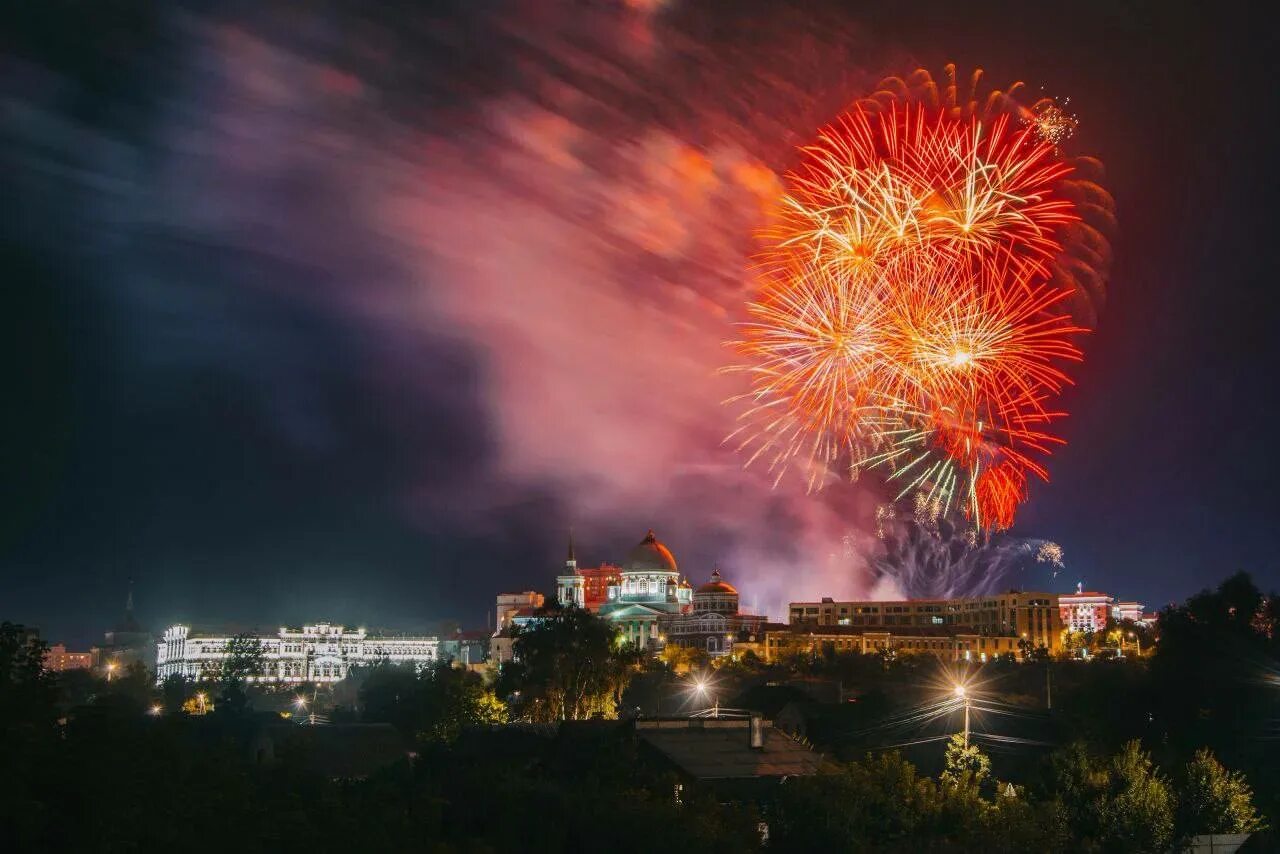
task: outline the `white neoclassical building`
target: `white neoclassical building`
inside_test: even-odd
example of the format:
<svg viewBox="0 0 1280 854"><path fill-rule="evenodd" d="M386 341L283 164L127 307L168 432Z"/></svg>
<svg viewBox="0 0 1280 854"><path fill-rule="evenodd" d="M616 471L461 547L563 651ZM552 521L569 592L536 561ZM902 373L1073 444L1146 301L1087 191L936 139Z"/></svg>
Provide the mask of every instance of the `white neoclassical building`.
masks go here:
<svg viewBox="0 0 1280 854"><path fill-rule="evenodd" d="M381 663L412 664L421 668L436 662L439 651L439 640L432 637L369 636L364 629L349 629L340 625L319 623L296 629L281 627L276 636L259 636L264 655L265 672L255 680L270 682L335 682L345 678L350 668ZM196 679L204 677L226 658L231 636L194 635L185 625L174 625L166 629L157 646L157 683L174 674Z"/></svg>

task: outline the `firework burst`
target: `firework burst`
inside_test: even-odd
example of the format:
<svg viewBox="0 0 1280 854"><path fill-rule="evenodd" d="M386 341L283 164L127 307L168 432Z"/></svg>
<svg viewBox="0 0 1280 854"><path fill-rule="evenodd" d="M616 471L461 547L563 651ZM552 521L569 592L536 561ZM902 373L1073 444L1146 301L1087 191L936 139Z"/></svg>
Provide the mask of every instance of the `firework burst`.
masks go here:
<svg viewBox="0 0 1280 854"><path fill-rule="evenodd" d="M810 488L817 488L842 460L853 477L862 469L878 469L904 494L919 492L944 515L958 508L978 529L1007 529L1026 494L1029 475L1048 479L1041 458L1060 440L1052 434L1053 402L1069 379L1063 367L1082 358L1073 337L1084 330L1067 307L1076 292L1060 273L1065 239L1088 233L1069 187L1070 165L1030 110L994 108L1012 102L1003 94L979 112L976 97L962 110L952 87L945 106L892 98L860 103L808 146L767 231L760 260L761 288L737 346L751 382L741 428L732 436L750 464L762 459L779 478L793 464L805 471Z"/></svg>

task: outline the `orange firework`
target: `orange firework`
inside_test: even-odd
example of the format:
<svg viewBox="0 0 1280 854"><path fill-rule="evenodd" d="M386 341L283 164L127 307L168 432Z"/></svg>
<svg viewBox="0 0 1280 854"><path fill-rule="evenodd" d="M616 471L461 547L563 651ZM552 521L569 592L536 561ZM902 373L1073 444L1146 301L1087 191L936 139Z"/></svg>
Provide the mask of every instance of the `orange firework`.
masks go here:
<svg viewBox="0 0 1280 854"><path fill-rule="evenodd" d="M864 468L882 468L889 479L945 508L959 507L981 528L1006 528L1026 495L1027 475L1048 478L1038 458L1060 441L1046 430L1059 414L1048 407L1068 381L1062 365L1082 358L1072 336L1084 331L1067 310L1076 293L1062 274L1063 239L1087 235L1067 180L1072 170L1056 147L1013 109L997 109L1009 96L988 99L986 112L957 106L954 88L943 107L891 97L860 103L803 151L804 159L765 234L760 291L739 344L752 385L738 443L751 462L764 457L779 476L794 463L806 467L811 488L820 485L830 464L846 458L851 475Z"/></svg>
<svg viewBox="0 0 1280 854"><path fill-rule="evenodd" d="M1055 147L1041 140L1030 127L1014 127L1005 115L986 125L976 119L955 119L910 103L875 115L857 110L822 132L817 143L804 149L805 161L792 179L774 224L766 233L765 267L810 262L845 276L863 274L869 266L891 263L897 256L925 249L978 260L1004 247L1044 264L1061 250L1053 230L1076 219L1070 201L1054 196L1054 185L1070 172L1070 167L1054 157Z"/></svg>

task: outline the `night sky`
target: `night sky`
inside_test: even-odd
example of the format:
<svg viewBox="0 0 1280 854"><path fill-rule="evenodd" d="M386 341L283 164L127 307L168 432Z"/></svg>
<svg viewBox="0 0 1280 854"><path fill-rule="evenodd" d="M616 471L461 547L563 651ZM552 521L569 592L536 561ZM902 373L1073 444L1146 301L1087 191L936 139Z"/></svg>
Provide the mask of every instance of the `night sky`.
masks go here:
<svg viewBox="0 0 1280 854"><path fill-rule="evenodd" d="M498 590L552 588L571 524L583 563L619 559L652 526L696 581L717 561L745 598L778 619L788 598L865 594L877 486L862 482L813 495L748 470L719 442L733 426L723 344L751 289L745 268L760 213L799 144L887 73L981 65L995 87L1017 80L1069 101L1081 127L1067 148L1103 159L1120 224L1106 306L1066 401L1065 439L1011 533L1061 543L1067 570L1018 579L1029 588L1086 586L1160 606L1245 568L1265 587L1280 587L1275 557L1276 281L1274 35L1259 15L1219 3L1201 17L1166 3L1001 4L795 3L338 3L8 3L0 21L0 147L7 205L0 229L5 305L0 617L38 625L50 640L86 645L118 618L131 577L140 619L154 630L176 621L267 627L316 619L418 631L446 618L480 628Z"/></svg>

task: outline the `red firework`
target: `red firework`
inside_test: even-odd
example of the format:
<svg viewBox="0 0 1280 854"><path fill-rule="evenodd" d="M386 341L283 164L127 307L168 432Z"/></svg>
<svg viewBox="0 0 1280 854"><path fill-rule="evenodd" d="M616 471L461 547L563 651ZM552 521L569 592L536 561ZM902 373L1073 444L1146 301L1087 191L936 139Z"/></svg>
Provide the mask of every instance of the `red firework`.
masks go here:
<svg viewBox="0 0 1280 854"><path fill-rule="evenodd" d="M1007 528L1026 495L1027 476L1048 477L1038 458L1060 441L1047 430L1059 413L1050 404L1069 380L1062 367L1082 357L1072 337L1083 330L1064 307L1075 294L1059 273L1062 234L1080 226L1076 203L1062 189L1072 170L1055 145L1005 111L983 119L973 112L894 102L879 110L855 108L810 145L766 234L761 295L749 308L753 316L739 345L753 382L743 444L781 470L796 460L806 461L813 486L824 467L847 453L850 468L883 467L890 479L950 506L954 502L981 527Z"/></svg>

